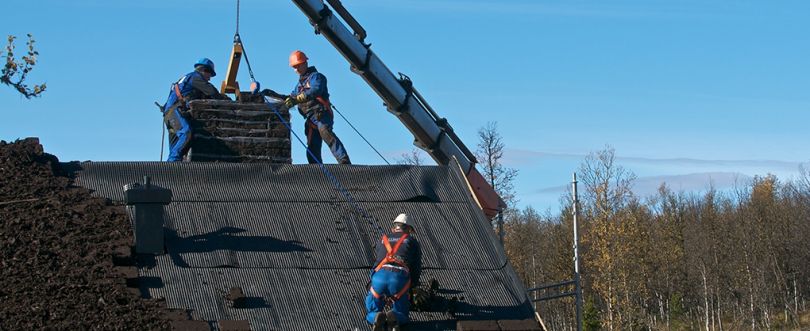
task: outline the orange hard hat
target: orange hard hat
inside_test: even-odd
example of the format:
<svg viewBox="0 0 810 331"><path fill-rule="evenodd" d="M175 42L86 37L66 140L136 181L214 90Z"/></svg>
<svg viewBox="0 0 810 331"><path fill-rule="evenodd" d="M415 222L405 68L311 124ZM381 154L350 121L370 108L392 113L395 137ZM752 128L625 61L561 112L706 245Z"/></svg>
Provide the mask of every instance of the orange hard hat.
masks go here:
<svg viewBox="0 0 810 331"><path fill-rule="evenodd" d="M299 64L307 62L308 58L307 57L302 51L298 50L297 50L293 52L292 52L289 58L289 63L291 67L293 67L299 65Z"/></svg>

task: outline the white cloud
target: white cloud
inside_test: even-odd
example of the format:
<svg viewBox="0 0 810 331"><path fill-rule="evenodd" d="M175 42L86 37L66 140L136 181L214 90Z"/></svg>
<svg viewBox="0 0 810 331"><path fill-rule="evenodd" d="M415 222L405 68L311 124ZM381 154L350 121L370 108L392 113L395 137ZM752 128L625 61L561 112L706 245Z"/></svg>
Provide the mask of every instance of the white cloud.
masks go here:
<svg viewBox="0 0 810 331"><path fill-rule="evenodd" d="M782 172L787 172L794 173L798 171L801 162L792 161L770 160L714 160L687 158L669 158L661 159L629 156L629 157L617 155L616 160L622 165L632 170L633 165L647 165L673 167L696 168L720 168L724 169L735 168L764 169L773 173ZM551 159L570 159L585 160L586 154L555 153L517 149L507 149L505 153L505 161L512 165L525 165L540 162ZM744 170L739 172L747 173Z"/></svg>
<svg viewBox="0 0 810 331"><path fill-rule="evenodd" d="M751 181L752 177L744 174L729 172L708 172L704 173L696 173L681 175L668 175L641 177L636 179L633 184L633 192L640 197L646 197L656 194L659 187L664 183L673 191L696 192L705 191L711 188L722 190L733 188L742 185ZM566 192L569 186L555 186L541 189L531 193L540 194L560 194Z"/></svg>

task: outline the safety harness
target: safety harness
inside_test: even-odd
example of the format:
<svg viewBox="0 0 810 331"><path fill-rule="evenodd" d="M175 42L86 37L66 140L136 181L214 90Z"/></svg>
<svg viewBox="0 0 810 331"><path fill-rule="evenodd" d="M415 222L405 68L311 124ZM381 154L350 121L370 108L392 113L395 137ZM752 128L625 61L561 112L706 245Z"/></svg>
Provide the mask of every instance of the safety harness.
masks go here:
<svg viewBox="0 0 810 331"><path fill-rule="evenodd" d="M321 112L325 112L331 117L333 117L332 107L331 103L328 99L321 96L316 96L314 99L306 101L298 106L300 112L302 109L302 104L306 110L301 114L306 116L310 114L315 117L315 119L319 120L323 114L319 114L319 111L315 109L315 104L319 104L322 108ZM309 67L306 73L299 78L299 83L297 87L297 94L304 93L311 88L310 81L313 74L317 73L317 69L313 67Z"/></svg>
<svg viewBox="0 0 810 331"><path fill-rule="evenodd" d="M176 96L181 103L185 102L184 98L179 88L179 84L175 83L174 85L173 83L173 89L174 91Z"/></svg>
<svg viewBox="0 0 810 331"><path fill-rule="evenodd" d="M185 99L182 94L179 87L179 83L174 83L172 86L172 90L173 90L177 99L163 114L163 120L165 127L169 130L170 134L175 134L179 128L173 126L171 119L175 115L173 110L180 108L182 109L185 105Z"/></svg>
<svg viewBox="0 0 810 331"><path fill-rule="evenodd" d="M383 235L382 242L384 245L387 252L385 257L381 261L375 268L374 271L376 272L385 267L396 269L407 272L410 272L405 261L403 261L401 257L397 256L396 254L400 247L405 241L410 236L406 233L400 237L392 248L389 239L387 235ZM399 292L392 296L385 299L391 303L398 301L401 297L407 293L411 285L410 276L408 281ZM375 298L380 299L381 295L374 290L373 285L368 288Z"/></svg>

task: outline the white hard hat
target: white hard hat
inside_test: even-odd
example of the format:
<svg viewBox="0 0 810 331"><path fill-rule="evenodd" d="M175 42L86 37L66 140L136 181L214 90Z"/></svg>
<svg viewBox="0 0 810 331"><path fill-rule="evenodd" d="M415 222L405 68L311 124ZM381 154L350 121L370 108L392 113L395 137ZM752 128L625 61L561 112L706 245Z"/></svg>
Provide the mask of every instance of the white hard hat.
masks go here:
<svg viewBox="0 0 810 331"><path fill-rule="evenodd" d="M407 214L403 213L402 213L398 215L393 222L394 223L400 223L404 225L408 225L408 218Z"/></svg>

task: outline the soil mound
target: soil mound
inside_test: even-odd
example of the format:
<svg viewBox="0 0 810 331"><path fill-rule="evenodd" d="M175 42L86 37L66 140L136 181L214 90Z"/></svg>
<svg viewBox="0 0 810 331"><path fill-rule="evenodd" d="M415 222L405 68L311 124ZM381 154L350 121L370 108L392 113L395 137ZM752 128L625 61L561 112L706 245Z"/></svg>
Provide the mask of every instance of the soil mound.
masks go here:
<svg viewBox="0 0 810 331"><path fill-rule="evenodd" d="M128 288L125 279L114 266L112 256L117 247L132 245L133 239L129 219L123 207L110 205L106 200L92 197L88 190L72 186L72 180L62 169L57 158L44 152L37 139L30 138L10 143L0 140L0 330L59 329L84 330L88 329L101 330L133 329L138 330L169 329L169 325L159 302L141 299L136 289Z"/></svg>

